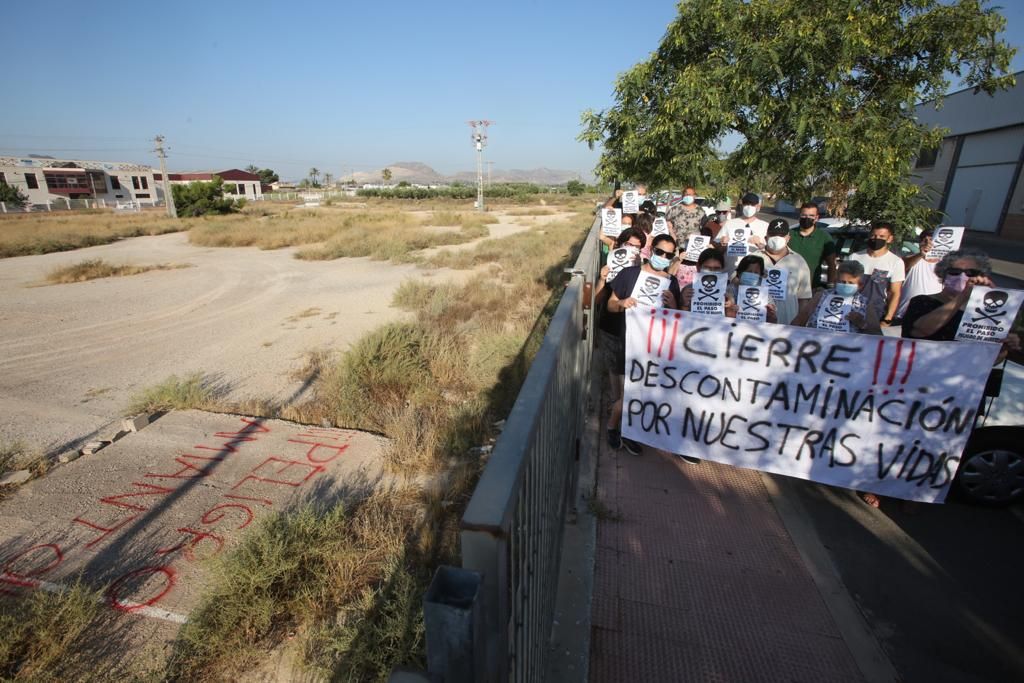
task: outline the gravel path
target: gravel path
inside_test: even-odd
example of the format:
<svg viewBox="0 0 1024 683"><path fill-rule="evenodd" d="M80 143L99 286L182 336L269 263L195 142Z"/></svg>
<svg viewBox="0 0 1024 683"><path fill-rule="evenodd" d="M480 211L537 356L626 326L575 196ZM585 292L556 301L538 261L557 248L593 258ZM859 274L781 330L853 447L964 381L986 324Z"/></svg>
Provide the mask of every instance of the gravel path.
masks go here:
<svg viewBox="0 0 1024 683"><path fill-rule="evenodd" d="M186 232L152 237L141 237L77 251L0 260L0 441L24 441L28 446L49 452L60 451L119 417L132 394L167 378L196 371L212 374L229 389L228 398L262 397L284 399L302 387L290 374L302 365L305 352L320 348L344 349L374 327L407 315L389 305L394 291L407 277L445 277L415 269L362 259L304 261L293 258L294 249L263 251L253 248L211 248L189 245ZM188 268L62 285L38 286L52 268L95 258L128 264L191 264Z"/></svg>

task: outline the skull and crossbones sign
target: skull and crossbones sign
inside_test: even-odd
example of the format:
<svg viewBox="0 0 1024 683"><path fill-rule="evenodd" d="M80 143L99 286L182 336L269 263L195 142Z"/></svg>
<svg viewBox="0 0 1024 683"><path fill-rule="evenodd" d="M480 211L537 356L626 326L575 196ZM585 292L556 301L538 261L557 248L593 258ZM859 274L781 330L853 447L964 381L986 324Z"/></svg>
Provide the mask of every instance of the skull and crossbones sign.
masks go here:
<svg viewBox="0 0 1024 683"><path fill-rule="evenodd" d="M976 307L974 311L980 315L973 317L971 321L976 323L982 320L986 320L997 325L1005 321L999 319L1006 315L1007 310L1001 310L1008 300L1008 293L1000 290L991 290L985 295L982 307Z"/></svg>
<svg viewBox="0 0 1024 683"><path fill-rule="evenodd" d="M643 298L652 303L655 301L655 297L659 289L661 278L649 276L645 278L639 297Z"/></svg>
<svg viewBox="0 0 1024 683"><path fill-rule="evenodd" d="M743 305L743 313L753 313L758 311L761 302L760 293L758 289L752 287L745 290Z"/></svg>
<svg viewBox="0 0 1024 683"><path fill-rule="evenodd" d="M701 275L701 290L698 294L698 301L703 301L717 298L719 293L718 284L718 275L709 274L709 275Z"/></svg>
<svg viewBox="0 0 1024 683"><path fill-rule="evenodd" d="M828 300L827 306L824 312L824 320L835 323L840 323L844 300L842 297L833 297Z"/></svg>
<svg viewBox="0 0 1024 683"><path fill-rule="evenodd" d="M770 269L767 273L767 281L772 284L775 285L781 284L781 280L782 274L780 270L774 269Z"/></svg>
<svg viewBox="0 0 1024 683"><path fill-rule="evenodd" d="M944 247L949 247L953 244L955 236L954 230L947 228L940 228L935 232L934 241L936 245Z"/></svg>

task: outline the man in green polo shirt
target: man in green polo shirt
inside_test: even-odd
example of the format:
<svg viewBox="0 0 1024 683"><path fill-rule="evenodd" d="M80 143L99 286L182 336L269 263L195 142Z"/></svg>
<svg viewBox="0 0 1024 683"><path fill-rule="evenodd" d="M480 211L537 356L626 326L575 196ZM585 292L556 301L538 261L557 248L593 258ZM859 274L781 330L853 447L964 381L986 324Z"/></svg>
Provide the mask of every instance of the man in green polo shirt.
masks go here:
<svg viewBox="0 0 1024 683"><path fill-rule="evenodd" d="M811 276L812 287L819 289L822 285L820 275L820 267L823 261L827 264L827 281L830 288L835 285L837 277L837 250L831 235L825 230L816 227L819 213L817 205L811 202L802 204L799 213L799 225L790 232L789 248L802 256L807 263Z"/></svg>

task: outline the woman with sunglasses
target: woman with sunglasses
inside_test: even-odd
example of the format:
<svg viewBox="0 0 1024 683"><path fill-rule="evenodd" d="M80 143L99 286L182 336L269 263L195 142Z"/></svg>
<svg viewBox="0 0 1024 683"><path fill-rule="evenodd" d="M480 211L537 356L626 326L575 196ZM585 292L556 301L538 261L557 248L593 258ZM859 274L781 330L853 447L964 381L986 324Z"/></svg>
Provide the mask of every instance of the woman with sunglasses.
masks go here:
<svg viewBox="0 0 1024 683"><path fill-rule="evenodd" d="M903 320L902 335L911 338L941 341L950 341L954 339L974 286L993 287L989 257L982 251L964 249L949 253L935 265L935 275L942 283L943 287L940 293L913 297L909 304ZM1010 333L996 362L1001 362L1009 349L1020 349L1019 336Z"/></svg>

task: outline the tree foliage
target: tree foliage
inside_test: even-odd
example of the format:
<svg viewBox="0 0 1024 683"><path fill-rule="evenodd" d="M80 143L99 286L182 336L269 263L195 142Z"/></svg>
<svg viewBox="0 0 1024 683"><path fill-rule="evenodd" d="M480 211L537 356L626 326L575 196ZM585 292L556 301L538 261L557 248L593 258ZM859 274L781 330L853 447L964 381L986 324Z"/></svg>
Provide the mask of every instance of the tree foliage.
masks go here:
<svg viewBox="0 0 1024 683"><path fill-rule="evenodd" d="M385 184L389 182L393 176L392 171L388 168L384 168L381 174L382 179Z"/></svg>
<svg viewBox="0 0 1024 683"><path fill-rule="evenodd" d="M917 102L941 99L950 87L949 74L989 94L1014 84L1008 69L1015 50L997 38L1006 20L984 0L688 0L679 3L679 12L651 57L620 76L615 86L615 104L607 110L583 112L581 141L605 147L595 172L603 179L631 178L657 184L684 183L720 185L730 181L746 188L775 191L799 201L817 193L830 193L836 209L843 211L849 191L857 192L849 213L871 210L859 218L891 217L918 221L923 215L915 186L908 179L911 161L921 149L938 146L944 131L919 125L913 116ZM727 157L718 150L728 134L738 134L740 145ZM897 210L916 215L890 215Z"/></svg>
<svg viewBox="0 0 1024 683"><path fill-rule="evenodd" d="M279 175L271 169L267 168L257 170L256 172L260 177L261 183L269 185L279 181Z"/></svg>
<svg viewBox="0 0 1024 683"><path fill-rule="evenodd" d="M29 201L29 197L18 188L5 182L0 182L0 201L10 206L21 208Z"/></svg>
<svg viewBox="0 0 1024 683"><path fill-rule="evenodd" d="M232 213L242 206L242 201L224 197L223 181L219 176L215 176L211 182L194 182L182 185L173 185L172 190L175 206L180 217L189 217Z"/></svg>
<svg viewBox="0 0 1024 683"><path fill-rule="evenodd" d="M575 179L567 182L566 187L568 193L573 196L577 196L583 193L586 189L586 185L580 181Z"/></svg>

